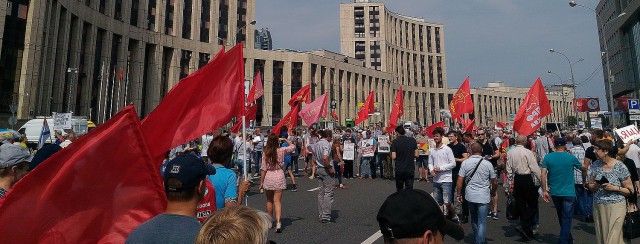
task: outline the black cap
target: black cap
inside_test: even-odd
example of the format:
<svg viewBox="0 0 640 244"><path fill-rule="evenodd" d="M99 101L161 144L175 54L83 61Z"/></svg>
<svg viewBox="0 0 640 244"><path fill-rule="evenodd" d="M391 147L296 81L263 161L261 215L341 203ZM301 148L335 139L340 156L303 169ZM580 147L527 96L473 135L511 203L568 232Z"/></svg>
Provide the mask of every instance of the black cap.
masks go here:
<svg viewBox="0 0 640 244"><path fill-rule="evenodd" d="M566 139L562 138L556 138L554 141L555 146L557 147L566 146L567 142Z"/></svg>
<svg viewBox="0 0 640 244"><path fill-rule="evenodd" d="M206 165L201 159L191 154L180 155L168 162L163 175L164 178L165 190L169 192L180 192L194 187L209 175L214 175L216 172L215 168L210 165ZM172 178L179 179L180 184L168 184L168 180Z"/></svg>
<svg viewBox="0 0 640 244"><path fill-rule="evenodd" d="M405 189L390 195L385 201L378 212L377 219L379 223L382 234L386 237L396 239L413 238L422 237L427 230L436 228L442 233L450 236L457 240L462 240L464 237L464 231L462 227L446 219L439 206L433 198L425 191L414 189Z"/></svg>

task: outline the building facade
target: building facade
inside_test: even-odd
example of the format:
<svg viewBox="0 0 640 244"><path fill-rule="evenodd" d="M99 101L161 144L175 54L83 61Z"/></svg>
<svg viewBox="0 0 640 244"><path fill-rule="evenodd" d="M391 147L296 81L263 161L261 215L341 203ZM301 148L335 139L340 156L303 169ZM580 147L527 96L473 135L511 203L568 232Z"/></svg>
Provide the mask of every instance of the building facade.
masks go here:
<svg viewBox="0 0 640 244"><path fill-rule="evenodd" d="M255 35L254 33L255 39L255 43L254 47L255 49L268 50L272 50L273 48L271 34L268 28L263 28L259 30L255 30Z"/></svg>
<svg viewBox="0 0 640 244"><path fill-rule="evenodd" d="M224 46L228 49L237 43L245 43L245 79L251 81L258 70L262 73L265 95L259 100L258 125L266 126L275 125L289 110L288 99L303 86L312 84L312 100L328 92L341 124L356 117L359 103L363 102L370 91L374 91L379 112L367 122L386 124L398 89L403 86L405 107L402 119L427 124L440 121L440 110L446 108L457 88L447 88L444 42L444 26L390 12L380 3L361 2L341 5L341 54L325 51L262 50L255 48L255 30L251 22L255 15L255 0L186 0L182 1L62 0L52 1L0 0L1 34L0 68L5 72L0 78L0 116L8 117L10 104L17 104L17 118L24 120L39 116L50 116L52 112L73 111L74 115L85 116L101 124L126 105L133 103L140 116L144 117L155 108L169 90L183 78L208 62L210 58ZM479 124L489 124L493 121L508 122L508 115L516 112L527 89L492 84L488 87L471 89ZM554 112L572 104L562 100L561 96L550 94Z"/></svg>
<svg viewBox="0 0 640 244"><path fill-rule="evenodd" d="M612 93L615 98L625 97L634 98L640 98L640 2L628 0L601 0L595 10L597 13L597 28L599 33L600 49L603 53L609 53L609 63L611 70ZM610 80L608 76L609 73L605 64L605 59L608 55L602 55L604 82L607 99L609 96L609 88L608 83Z"/></svg>

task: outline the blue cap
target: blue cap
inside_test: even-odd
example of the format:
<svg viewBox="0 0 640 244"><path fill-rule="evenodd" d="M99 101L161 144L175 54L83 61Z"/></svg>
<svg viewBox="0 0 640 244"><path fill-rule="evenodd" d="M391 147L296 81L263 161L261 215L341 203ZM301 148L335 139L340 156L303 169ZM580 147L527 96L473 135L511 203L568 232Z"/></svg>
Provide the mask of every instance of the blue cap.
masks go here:
<svg viewBox="0 0 640 244"><path fill-rule="evenodd" d="M215 168L210 165L206 165L201 159L193 155L188 154L186 155L180 155L168 162L164 172L164 176L165 191L172 192L181 192L188 189L191 189L199 184L208 175L214 175L216 172ZM168 184L168 180L174 178L180 180L179 184Z"/></svg>

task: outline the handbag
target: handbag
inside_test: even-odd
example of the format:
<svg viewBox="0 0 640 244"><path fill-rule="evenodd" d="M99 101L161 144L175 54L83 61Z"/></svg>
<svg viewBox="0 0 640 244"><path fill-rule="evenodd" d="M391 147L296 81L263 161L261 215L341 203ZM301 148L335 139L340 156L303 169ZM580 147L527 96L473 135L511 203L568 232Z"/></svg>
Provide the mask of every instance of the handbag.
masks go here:
<svg viewBox="0 0 640 244"><path fill-rule="evenodd" d="M640 237L640 210L638 210L634 212L627 212L624 220L623 227L623 237L626 239L634 239ZM629 203L627 200L627 208L629 207ZM634 190L637 191L637 189L635 189L635 184L634 186Z"/></svg>

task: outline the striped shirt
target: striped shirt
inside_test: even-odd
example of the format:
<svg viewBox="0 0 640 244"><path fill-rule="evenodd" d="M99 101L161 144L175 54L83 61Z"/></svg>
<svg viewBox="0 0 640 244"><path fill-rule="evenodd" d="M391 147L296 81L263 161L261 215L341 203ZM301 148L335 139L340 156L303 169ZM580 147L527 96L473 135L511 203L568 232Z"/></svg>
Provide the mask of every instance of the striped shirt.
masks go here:
<svg viewBox="0 0 640 244"><path fill-rule="evenodd" d="M581 164L582 162L583 164L585 157L585 149L581 146L574 146L571 150L571 154L575 156ZM574 168L575 185L576 184L582 184L583 182L582 177L582 173L580 169L576 169Z"/></svg>

